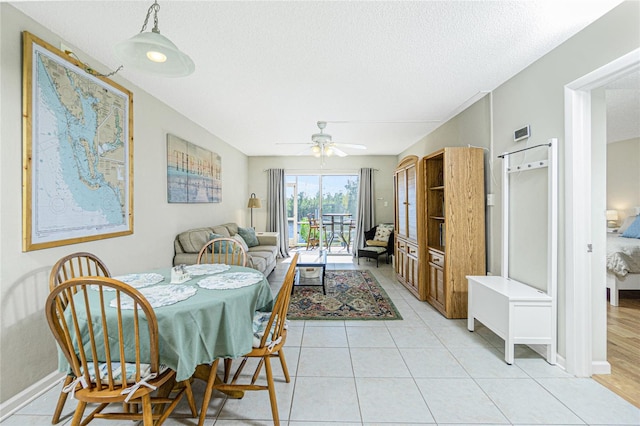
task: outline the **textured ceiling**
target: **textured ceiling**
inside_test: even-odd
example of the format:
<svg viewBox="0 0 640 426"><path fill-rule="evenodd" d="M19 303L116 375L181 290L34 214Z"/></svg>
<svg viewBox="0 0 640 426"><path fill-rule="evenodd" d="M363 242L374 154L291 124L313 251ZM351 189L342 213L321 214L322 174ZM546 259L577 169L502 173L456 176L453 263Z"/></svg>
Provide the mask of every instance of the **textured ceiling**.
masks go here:
<svg viewBox="0 0 640 426"><path fill-rule="evenodd" d="M607 107L606 117L607 123L607 142L611 143L640 137L640 72L635 72L605 86L605 96Z"/></svg>
<svg viewBox="0 0 640 426"><path fill-rule="evenodd" d="M343 149L350 154L395 155L413 144L485 92L492 90L621 2L616 0L580 1L477 1L379 2L247 2L160 1L159 30L195 60L196 72L189 77L177 79L156 78L126 68L119 74L248 155L283 155L299 153L300 147L275 144L309 142L318 120L328 121L327 130L336 142L367 145L367 151ZM30 1L11 4L62 37L69 45L114 70L119 64L111 48L118 42L139 32L151 1ZM170 123L157 123L170 130Z"/></svg>

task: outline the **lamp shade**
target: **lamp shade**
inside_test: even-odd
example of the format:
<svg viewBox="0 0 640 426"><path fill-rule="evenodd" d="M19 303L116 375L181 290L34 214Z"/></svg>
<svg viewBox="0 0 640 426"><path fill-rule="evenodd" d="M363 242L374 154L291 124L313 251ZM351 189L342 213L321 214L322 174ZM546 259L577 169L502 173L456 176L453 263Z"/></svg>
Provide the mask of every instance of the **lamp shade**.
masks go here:
<svg viewBox="0 0 640 426"><path fill-rule="evenodd" d="M195 67L194 63L189 56L179 50L175 44L158 32L142 32L118 44L114 48L116 55L123 61L125 65L143 71L167 77L181 77L189 75L194 72Z"/></svg>
<svg viewBox="0 0 640 426"><path fill-rule="evenodd" d="M248 205L247 207L252 209L255 208L261 208L261 203L260 199L256 197L255 193L252 193L250 199L249 197Z"/></svg>
<svg viewBox="0 0 640 426"><path fill-rule="evenodd" d="M609 221L616 221L619 219L618 212L617 210L607 210L606 213L606 219Z"/></svg>

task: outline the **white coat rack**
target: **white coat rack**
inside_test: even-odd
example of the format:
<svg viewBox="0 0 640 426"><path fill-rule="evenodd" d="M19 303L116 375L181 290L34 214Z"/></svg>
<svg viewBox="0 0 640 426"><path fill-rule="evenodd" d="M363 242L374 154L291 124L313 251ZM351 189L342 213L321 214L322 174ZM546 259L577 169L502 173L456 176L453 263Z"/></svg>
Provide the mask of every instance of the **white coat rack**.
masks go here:
<svg viewBox="0 0 640 426"><path fill-rule="evenodd" d="M557 278L558 232L558 169L557 156L558 142L555 137L546 143L499 155L503 160L502 183L502 265L501 276L468 276L469 283L468 306L468 330L474 331L474 320L478 320L505 340L505 361L510 365L514 361L514 344L546 345L546 359L551 364L556 364L557 344ZM544 291L509 278L509 246L510 178L513 173L519 173L547 167L548 175L548 216L547 283ZM548 159L517 165L511 165L509 156L529 149L548 149Z"/></svg>

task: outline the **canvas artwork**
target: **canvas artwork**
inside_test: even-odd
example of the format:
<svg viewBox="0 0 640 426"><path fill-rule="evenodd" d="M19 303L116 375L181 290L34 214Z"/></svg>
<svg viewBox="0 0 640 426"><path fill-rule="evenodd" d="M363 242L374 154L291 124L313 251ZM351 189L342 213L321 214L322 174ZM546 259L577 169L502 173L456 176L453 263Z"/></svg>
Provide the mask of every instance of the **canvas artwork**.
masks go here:
<svg viewBox="0 0 640 426"><path fill-rule="evenodd" d="M23 36L23 239L23 251L28 251L124 235L133 234L132 107L132 93L105 77L88 72L78 61L30 33L24 31Z"/></svg>
<svg viewBox="0 0 640 426"><path fill-rule="evenodd" d="M222 199L221 172L221 157L216 153L184 140L174 135L167 134L167 195L169 203L219 203Z"/></svg>

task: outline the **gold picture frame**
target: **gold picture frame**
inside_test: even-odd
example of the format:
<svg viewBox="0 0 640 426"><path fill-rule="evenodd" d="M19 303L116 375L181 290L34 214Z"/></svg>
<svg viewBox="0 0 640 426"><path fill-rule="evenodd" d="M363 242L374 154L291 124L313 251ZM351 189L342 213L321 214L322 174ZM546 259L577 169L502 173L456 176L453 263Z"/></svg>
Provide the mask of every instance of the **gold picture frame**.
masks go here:
<svg viewBox="0 0 640 426"><path fill-rule="evenodd" d="M133 234L133 96L129 90L89 69L85 65L25 30L23 39L23 252Z"/></svg>

